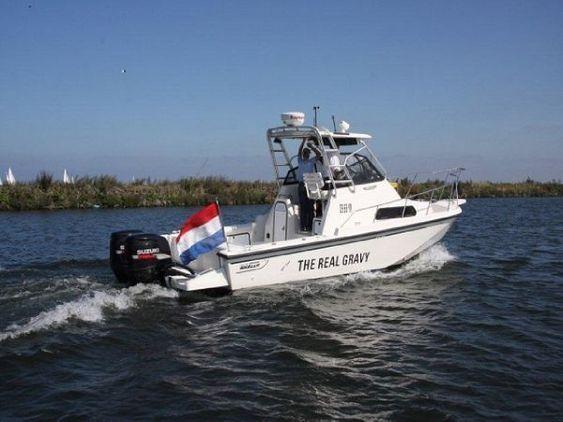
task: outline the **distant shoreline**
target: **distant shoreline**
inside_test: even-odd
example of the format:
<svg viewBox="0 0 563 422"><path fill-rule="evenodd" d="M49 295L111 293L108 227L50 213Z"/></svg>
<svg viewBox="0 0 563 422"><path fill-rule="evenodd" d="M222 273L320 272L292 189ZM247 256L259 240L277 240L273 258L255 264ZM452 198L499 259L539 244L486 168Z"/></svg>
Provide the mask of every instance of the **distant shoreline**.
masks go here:
<svg viewBox="0 0 563 422"><path fill-rule="evenodd" d="M220 177L194 178L186 178L175 181L154 181L144 179L129 183L120 182L113 176L82 177L73 184L64 184L54 180L50 174L42 173L32 182L0 186L0 211L54 210L61 209L118 208L201 206L217 199L221 205L248 205L271 204L275 198L277 187L275 183L262 181L235 181ZM563 197L563 183L558 181L546 182L537 182L529 179L522 182L511 183L495 182L461 182L459 186L460 198L558 197ZM427 181L412 185L408 179L398 180L398 191L402 196L410 189L411 194L423 191L439 183L438 181Z"/></svg>

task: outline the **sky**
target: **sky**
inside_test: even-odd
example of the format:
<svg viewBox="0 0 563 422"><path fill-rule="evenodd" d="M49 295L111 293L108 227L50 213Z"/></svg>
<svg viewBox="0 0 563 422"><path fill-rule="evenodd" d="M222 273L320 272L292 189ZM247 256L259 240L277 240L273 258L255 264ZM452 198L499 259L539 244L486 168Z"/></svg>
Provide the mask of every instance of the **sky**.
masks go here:
<svg viewBox="0 0 563 422"><path fill-rule="evenodd" d="M64 167L73 175L113 174L123 180L145 177L156 179L219 175L235 179L273 179L273 172L265 139L266 128L280 125L281 111L305 111L310 123L314 104L320 106L320 123L331 127L331 114L350 123L351 130L375 135L371 145L392 178L456 166L466 167L466 179L504 181L563 179L563 1L265 1L112 1L0 0L0 173L11 167L17 179L30 181L42 169L61 177Z"/></svg>

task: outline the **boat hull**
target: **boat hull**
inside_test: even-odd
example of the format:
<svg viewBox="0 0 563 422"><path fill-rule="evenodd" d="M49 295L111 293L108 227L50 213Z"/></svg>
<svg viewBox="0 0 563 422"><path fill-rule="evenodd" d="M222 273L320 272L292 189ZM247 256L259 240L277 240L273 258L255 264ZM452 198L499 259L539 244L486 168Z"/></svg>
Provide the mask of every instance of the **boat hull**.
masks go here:
<svg viewBox="0 0 563 422"><path fill-rule="evenodd" d="M384 233L375 233L370 237L365 235L357 240L352 239L348 242L326 242L315 248L313 244L308 249L304 247L275 253L223 259L223 268L232 290L259 287L293 281L307 280L382 269L399 264L413 257L442 239L456 218L449 218L434 223L403 231Z"/></svg>

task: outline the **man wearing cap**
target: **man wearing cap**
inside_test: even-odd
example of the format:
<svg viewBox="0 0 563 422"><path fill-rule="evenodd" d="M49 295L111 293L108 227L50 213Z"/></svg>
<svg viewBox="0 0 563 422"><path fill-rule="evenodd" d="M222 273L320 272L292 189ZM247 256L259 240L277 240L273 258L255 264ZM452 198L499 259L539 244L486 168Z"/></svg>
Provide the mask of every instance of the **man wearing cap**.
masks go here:
<svg viewBox="0 0 563 422"><path fill-rule="evenodd" d="M317 162L322 162L321 153L314 145L312 142L308 142L306 147L304 139L300 147L298 155L298 168L297 177L299 184L298 189L300 208L300 225L301 231L307 232L312 230L313 214L313 201L308 198L303 177L304 173L313 173L316 171L315 166ZM312 158L310 156L311 148L314 152L316 157Z"/></svg>

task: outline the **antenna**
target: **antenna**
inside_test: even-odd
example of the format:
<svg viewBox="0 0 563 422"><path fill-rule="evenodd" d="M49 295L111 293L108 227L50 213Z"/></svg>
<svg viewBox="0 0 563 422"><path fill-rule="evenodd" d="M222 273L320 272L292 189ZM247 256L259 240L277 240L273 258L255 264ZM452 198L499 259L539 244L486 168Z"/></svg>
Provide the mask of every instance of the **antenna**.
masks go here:
<svg viewBox="0 0 563 422"><path fill-rule="evenodd" d="M195 178L199 178L201 173L203 169L207 163L209 159L207 156L205 160L198 170L195 176Z"/></svg>
<svg viewBox="0 0 563 422"><path fill-rule="evenodd" d="M332 120L333 124L334 132L336 132L336 128L335 117L336 116L332 115Z"/></svg>
<svg viewBox="0 0 563 422"><path fill-rule="evenodd" d="M317 127L317 115L318 111L320 108L319 106L315 106L313 107L314 111L314 126Z"/></svg>

